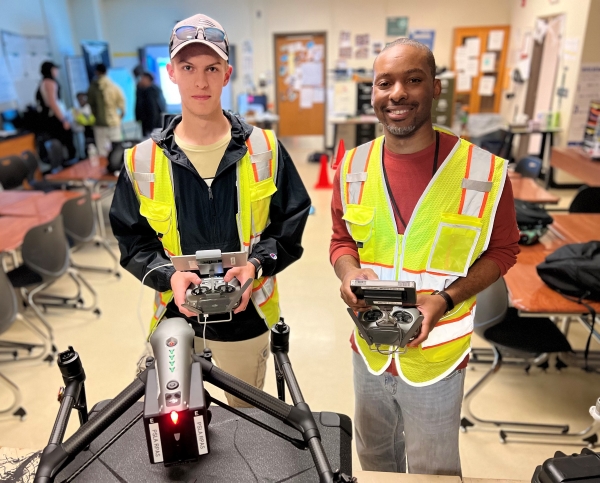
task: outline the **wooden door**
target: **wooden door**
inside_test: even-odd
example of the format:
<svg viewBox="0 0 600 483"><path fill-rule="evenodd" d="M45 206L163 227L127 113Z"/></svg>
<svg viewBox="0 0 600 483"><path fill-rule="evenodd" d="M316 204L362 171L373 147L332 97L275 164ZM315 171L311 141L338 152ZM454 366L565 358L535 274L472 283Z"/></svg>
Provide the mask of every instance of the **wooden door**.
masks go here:
<svg viewBox="0 0 600 483"><path fill-rule="evenodd" d="M452 69L456 74L456 102L466 107L469 113L498 113L500 109L501 97L506 75L506 60L507 56L510 30L510 26L478 27L458 28L454 29L454 41L452 53ZM468 51L466 65L476 67L476 75L471 76L470 84L467 89L462 81L469 72L469 69L465 70L465 58L459 55L459 50ZM486 93L480 93L480 83L490 81L494 84L491 94ZM469 46L474 41L480 45L476 52L470 51ZM486 63L486 72L482 71L484 60L494 59L491 63Z"/></svg>
<svg viewBox="0 0 600 483"><path fill-rule="evenodd" d="M275 34L275 51L276 103L279 119L278 136L311 135L325 135L326 89L325 81L326 71L326 33L311 33L309 34Z"/></svg>

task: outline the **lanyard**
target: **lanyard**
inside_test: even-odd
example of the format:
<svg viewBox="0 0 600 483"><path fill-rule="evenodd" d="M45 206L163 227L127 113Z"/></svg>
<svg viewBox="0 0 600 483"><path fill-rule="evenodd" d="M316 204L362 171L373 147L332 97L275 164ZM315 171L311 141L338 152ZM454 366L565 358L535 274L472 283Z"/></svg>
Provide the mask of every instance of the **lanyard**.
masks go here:
<svg viewBox="0 0 600 483"><path fill-rule="evenodd" d="M400 220L405 230L407 226L405 221L400 211L395 199L389 183L384 161L382 159L382 164L384 177L386 185L393 208L397 216ZM435 174L437 170L438 166L439 142L439 131L436 131L436 143L435 152L432 171L432 179Z"/></svg>

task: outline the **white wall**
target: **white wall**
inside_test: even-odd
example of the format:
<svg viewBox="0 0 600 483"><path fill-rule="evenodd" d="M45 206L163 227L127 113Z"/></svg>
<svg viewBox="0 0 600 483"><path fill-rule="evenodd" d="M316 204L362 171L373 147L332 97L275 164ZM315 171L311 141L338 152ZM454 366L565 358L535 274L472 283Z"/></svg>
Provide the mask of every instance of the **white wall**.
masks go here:
<svg viewBox="0 0 600 483"><path fill-rule="evenodd" d="M536 18L565 14L565 20L563 39L579 39L579 49L575 58L566 60L561 57L559 62L557 87L559 86L564 66L568 67L565 85L569 93L567 98L562 99L560 110L562 133L555 138L555 145L565 145L569 128L575 90L577 86L578 74L581 62L581 56L588 20L588 14L591 2L600 3L598 0L558 0L552 3L547 0L528 0L524 2L520 0L511 0L511 36L509 50L509 61L508 70L512 69L516 57L515 52L520 49L523 35L534 30ZM503 98L501 112L506 120L512 120L515 108L522 113L527 89L527 83L514 87L515 97L509 100ZM600 46L592 47L595 52L600 51Z"/></svg>
<svg viewBox="0 0 600 483"><path fill-rule="evenodd" d="M161 0L102 0L102 23L105 39L110 42L112 53L134 52L142 45L156 43L167 43L172 26L179 20L199 12L207 14L220 22L227 32L231 43L238 47L238 71L242 40L252 39L254 49L254 77L256 82L260 74L272 74L274 66L273 49L273 34L278 33L323 31L327 33L328 50L327 55L329 68L334 68L337 59L338 39L340 30L352 31L353 39L355 34L369 33L373 40L389 41L393 39L385 36L386 16L409 16L409 29L431 28L436 30L434 53L439 65L449 65L452 47L452 35L454 27L480 25L505 25L510 23L510 4L504 1L490 0L479 0L476 4L471 0L430 0L419 2L404 0L263 0L182 0L168 3ZM364 60L354 59L348 62L349 66L370 68L373 61L372 57ZM75 31L83 30L77 24L88 19L74 15ZM239 76L234 85L234 90L239 93L242 87ZM69 0L74 3L88 0ZM268 89L272 99L273 91Z"/></svg>

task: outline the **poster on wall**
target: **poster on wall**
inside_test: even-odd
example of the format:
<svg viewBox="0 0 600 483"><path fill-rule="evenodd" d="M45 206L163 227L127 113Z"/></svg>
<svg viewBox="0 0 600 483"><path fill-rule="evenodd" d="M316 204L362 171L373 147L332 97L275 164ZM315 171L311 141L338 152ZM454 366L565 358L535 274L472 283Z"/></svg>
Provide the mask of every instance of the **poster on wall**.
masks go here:
<svg viewBox="0 0 600 483"><path fill-rule="evenodd" d="M356 49L355 54L355 58L358 59L365 59L369 57L369 48L368 46L364 46Z"/></svg>
<svg viewBox="0 0 600 483"><path fill-rule="evenodd" d="M581 65L578 83L574 98L573 107L568 137L568 144L581 144L583 140L591 101L596 101L600 99L600 63L586 63Z"/></svg>
<svg viewBox="0 0 600 483"><path fill-rule="evenodd" d="M245 90L250 91L253 89L254 82L253 81L254 76L253 53L253 49L252 40L247 39L242 42L242 60L243 84Z"/></svg>
<svg viewBox="0 0 600 483"><path fill-rule="evenodd" d="M95 75L95 66L100 63L104 64L109 69L111 65L110 61L109 46L108 42L100 41L90 41L82 40L81 45L89 79L91 81Z"/></svg>
<svg viewBox="0 0 600 483"><path fill-rule="evenodd" d="M419 42L426 45L432 52L434 48L435 30L431 29L423 29L419 30L414 30L410 32L410 38Z"/></svg>
<svg viewBox="0 0 600 483"><path fill-rule="evenodd" d="M388 17L386 20L386 35L390 37L406 37L408 32L408 17Z"/></svg>
<svg viewBox="0 0 600 483"><path fill-rule="evenodd" d="M382 41L373 41L372 44L372 55L375 56L379 55L379 54L382 50L384 46L384 42Z"/></svg>
<svg viewBox="0 0 600 483"><path fill-rule="evenodd" d="M355 37L355 43L356 47L368 47L370 43L370 34L357 34Z"/></svg>
<svg viewBox="0 0 600 483"><path fill-rule="evenodd" d="M352 48L351 46L348 46L344 47L340 47L339 50L338 54L338 58L342 60L351 59L352 57Z"/></svg>
<svg viewBox="0 0 600 483"><path fill-rule="evenodd" d="M340 31L339 40L339 47L351 47L351 32L349 31Z"/></svg>

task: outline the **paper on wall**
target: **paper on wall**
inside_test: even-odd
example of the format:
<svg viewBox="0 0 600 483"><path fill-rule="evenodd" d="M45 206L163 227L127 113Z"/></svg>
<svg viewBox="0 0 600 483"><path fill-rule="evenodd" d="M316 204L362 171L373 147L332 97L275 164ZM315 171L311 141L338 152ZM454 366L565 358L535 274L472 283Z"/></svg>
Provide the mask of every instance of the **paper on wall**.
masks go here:
<svg viewBox="0 0 600 483"><path fill-rule="evenodd" d="M496 52L487 52L482 55L481 62L481 73L488 73L495 72L496 56Z"/></svg>
<svg viewBox="0 0 600 483"><path fill-rule="evenodd" d="M600 99L600 63L588 63L581 65L577 88L575 93L569 131L568 138L568 142L582 143L589 113L590 102L596 100Z"/></svg>
<svg viewBox="0 0 600 483"><path fill-rule="evenodd" d="M457 76L456 90L460 92L465 91L470 91L472 87L472 79L470 76L463 72L459 72Z"/></svg>
<svg viewBox="0 0 600 483"><path fill-rule="evenodd" d="M458 46L455 51L455 71L465 71L467 67L468 54L465 46Z"/></svg>
<svg viewBox="0 0 600 483"><path fill-rule="evenodd" d="M579 48L579 44L580 38L568 38L564 40L563 53L563 59L566 61L576 61L578 58Z"/></svg>
<svg viewBox="0 0 600 483"><path fill-rule="evenodd" d="M473 77L477 77L478 75L478 68L479 62L478 58L470 58L467 60L465 72L468 76Z"/></svg>
<svg viewBox="0 0 600 483"><path fill-rule="evenodd" d="M339 40L339 47L351 47L351 32L349 31L340 31Z"/></svg>
<svg viewBox="0 0 600 483"><path fill-rule="evenodd" d="M491 30L488 35L488 40L487 51L501 51L503 47L504 39L504 30Z"/></svg>
<svg viewBox="0 0 600 483"><path fill-rule="evenodd" d="M302 77L302 86L314 86L319 87L323 85L323 62L305 62L301 65Z"/></svg>
<svg viewBox="0 0 600 483"><path fill-rule="evenodd" d="M470 37L465 40L465 45L468 57L479 57L481 44L479 37Z"/></svg>
<svg viewBox="0 0 600 483"><path fill-rule="evenodd" d="M315 87L313 90L313 95L312 99L314 104L320 103L324 103L325 101L325 88L321 87Z"/></svg>
<svg viewBox="0 0 600 483"><path fill-rule="evenodd" d="M492 76L485 75L480 78L478 92L480 96L490 96L494 95L495 82L495 78L496 77Z"/></svg>
<svg viewBox="0 0 600 483"><path fill-rule="evenodd" d="M299 104L300 109L309 109L313 107L313 87L302 87L300 90L300 106Z"/></svg>

